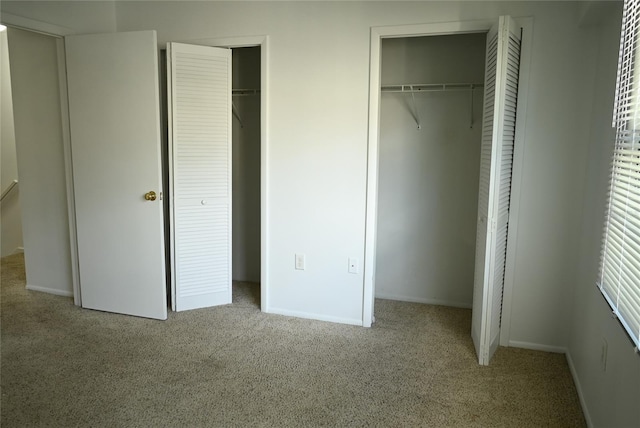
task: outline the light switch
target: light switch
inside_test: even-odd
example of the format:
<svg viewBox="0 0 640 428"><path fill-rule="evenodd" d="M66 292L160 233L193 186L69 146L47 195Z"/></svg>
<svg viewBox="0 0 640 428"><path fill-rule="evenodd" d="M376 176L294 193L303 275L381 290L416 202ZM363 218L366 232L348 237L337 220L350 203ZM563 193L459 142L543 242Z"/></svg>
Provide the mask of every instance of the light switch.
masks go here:
<svg viewBox="0 0 640 428"><path fill-rule="evenodd" d="M303 254L295 254L295 269L298 270L305 270L305 255Z"/></svg>

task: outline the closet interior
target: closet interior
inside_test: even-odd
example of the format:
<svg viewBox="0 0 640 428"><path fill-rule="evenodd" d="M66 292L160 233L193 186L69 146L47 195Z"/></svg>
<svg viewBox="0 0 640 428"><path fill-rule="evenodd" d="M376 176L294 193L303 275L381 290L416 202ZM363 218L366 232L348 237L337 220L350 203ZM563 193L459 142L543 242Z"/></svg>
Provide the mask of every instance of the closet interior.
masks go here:
<svg viewBox="0 0 640 428"><path fill-rule="evenodd" d="M486 33L382 39L379 165L375 291L376 298L471 308L473 299L474 267L482 124Z"/></svg>
<svg viewBox="0 0 640 428"><path fill-rule="evenodd" d="M234 301L237 294L249 297L252 303L260 305L261 242L260 217L261 133L260 89L261 75L261 47L236 48L232 49L232 99L233 103L232 154L232 272Z"/></svg>

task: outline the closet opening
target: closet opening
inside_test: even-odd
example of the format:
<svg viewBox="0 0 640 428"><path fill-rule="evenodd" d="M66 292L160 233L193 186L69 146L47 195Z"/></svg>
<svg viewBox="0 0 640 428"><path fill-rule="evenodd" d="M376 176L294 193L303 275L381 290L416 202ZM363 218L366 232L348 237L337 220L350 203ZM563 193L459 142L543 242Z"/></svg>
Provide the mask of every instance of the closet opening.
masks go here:
<svg viewBox="0 0 640 428"><path fill-rule="evenodd" d="M261 196L261 102L260 98L261 68L261 46L232 48L232 106L233 112L232 141L232 296L234 304L247 304L260 307L261 297Z"/></svg>
<svg viewBox="0 0 640 428"><path fill-rule="evenodd" d="M489 21L465 21L392 27L373 27L371 32L367 193L365 244L363 326L370 327L374 321L375 296L426 303L468 307L471 287L469 279L473 271L471 302L471 336L480 365L487 365L498 346L509 344L511 305L519 205L531 44L532 19L516 19L505 15ZM386 117L383 97L393 95L404 95L404 102L396 101L396 108L404 109L403 123L389 127L381 123ZM480 102L474 69L484 69L481 125L476 115ZM444 95L453 95L467 90L467 107L450 105ZM440 110L420 99L419 95L438 95L443 99ZM477 194L462 184L477 175ZM396 53L383 53L383 46L398 44ZM486 44L484 61L480 59L482 47L470 48L484 40ZM479 133L480 138L465 138L463 131ZM471 224L474 203L477 208L476 227ZM419 43L433 43L430 49L411 46ZM389 73L393 79L413 79L410 81L388 83ZM426 129L430 140L414 135ZM467 140L471 143L454 150L457 144ZM390 272L403 289L392 284ZM421 236L429 241L410 241ZM434 80L416 83L417 78ZM405 37L405 41L384 40ZM466 112L462 121L460 111ZM433 56L425 55L431 49Z"/></svg>
<svg viewBox="0 0 640 428"><path fill-rule="evenodd" d="M164 200L167 265L167 294L170 308L179 311L228 304L249 305L263 310L261 286L262 171L262 50L262 46L219 48L215 45L171 43L163 54L161 68L165 74L161 80L167 83L163 91L167 108L163 115L166 143L164 147L165 186L170 196Z"/></svg>
<svg viewBox="0 0 640 428"><path fill-rule="evenodd" d="M481 153L486 33L448 35L381 39L381 80L378 181L377 230L375 269L375 298L405 301L472 309L473 300L479 180Z"/></svg>

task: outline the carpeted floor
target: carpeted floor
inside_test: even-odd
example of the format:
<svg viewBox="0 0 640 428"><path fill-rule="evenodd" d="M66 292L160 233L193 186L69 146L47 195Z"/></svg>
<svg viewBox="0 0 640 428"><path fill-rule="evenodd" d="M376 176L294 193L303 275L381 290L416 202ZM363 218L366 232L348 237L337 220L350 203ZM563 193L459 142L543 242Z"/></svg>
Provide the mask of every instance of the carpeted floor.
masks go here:
<svg viewBox="0 0 640 428"><path fill-rule="evenodd" d="M1 331L1 427L48 426L139 427L242 427L365 426L390 427L585 427L577 395L564 355L500 347L490 367L478 367L469 333L471 318L469 310L381 300L376 302L376 325L371 329L260 313L258 306L259 288L254 284L234 284L234 305L172 314L163 322L80 309L70 299L25 290L23 258L19 255L2 258Z"/></svg>

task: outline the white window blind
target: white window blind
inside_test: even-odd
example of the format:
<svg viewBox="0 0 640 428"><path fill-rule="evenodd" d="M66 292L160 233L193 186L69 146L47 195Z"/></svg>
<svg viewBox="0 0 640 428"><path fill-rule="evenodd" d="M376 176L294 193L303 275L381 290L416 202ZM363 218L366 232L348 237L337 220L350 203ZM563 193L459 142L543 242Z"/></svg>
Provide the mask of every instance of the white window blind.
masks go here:
<svg viewBox="0 0 640 428"><path fill-rule="evenodd" d="M623 18L613 123L616 130L616 137L611 170L608 204L603 238L600 269L599 288L638 349L640 345L640 63L639 48L640 0L625 0Z"/></svg>

